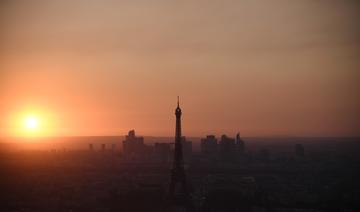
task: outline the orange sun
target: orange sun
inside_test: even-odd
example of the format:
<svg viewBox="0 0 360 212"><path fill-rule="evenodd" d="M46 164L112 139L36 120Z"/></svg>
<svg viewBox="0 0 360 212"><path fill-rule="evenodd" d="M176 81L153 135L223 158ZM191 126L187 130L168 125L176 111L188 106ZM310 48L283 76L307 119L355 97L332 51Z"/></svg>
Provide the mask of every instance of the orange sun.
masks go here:
<svg viewBox="0 0 360 212"><path fill-rule="evenodd" d="M26 137L40 137L51 136L53 135L56 123L55 120L54 115L43 109L33 109L31 108L23 112L19 112L13 115L9 120L8 124L10 131L13 136Z"/></svg>
<svg viewBox="0 0 360 212"><path fill-rule="evenodd" d="M38 130L39 126L39 119L35 116L29 116L24 119L24 126L26 130L30 131L34 131Z"/></svg>

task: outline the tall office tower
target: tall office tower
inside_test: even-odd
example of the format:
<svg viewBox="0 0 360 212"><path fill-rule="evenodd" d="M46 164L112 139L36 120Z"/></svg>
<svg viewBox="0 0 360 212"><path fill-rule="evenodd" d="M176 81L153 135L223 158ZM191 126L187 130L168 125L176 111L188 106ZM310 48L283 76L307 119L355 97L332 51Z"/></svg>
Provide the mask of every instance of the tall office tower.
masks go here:
<svg viewBox="0 0 360 212"><path fill-rule="evenodd" d="M188 141L185 136L182 136L181 138L182 148L183 156L183 160L185 164L189 164L191 162L192 156L192 141Z"/></svg>
<svg viewBox="0 0 360 212"><path fill-rule="evenodd" d="M240 138L240 133L237 133L235 140L236 150L237 148L238 153L243 154L245 151L245 145L244 141Z"/></svg>
<svg viewBox="0 0 360 212"><path fill-rule="evenodd" d="M183 209L185 210L191 206L189 193L186 181L186 177L185 173L183 157L182 143L181 128L181 117L182 113L179 104L179 99L178 97L177 107L175 111L176 119L175 147L174 151L174 155L173 166L171 173L171 178L169 188L169 198L172 205L178 209Z"/></svg>
<svg viewBox="0 0 360 212"><path fill-rule="evenodd" d="M236 150L235 139L233 138L231 138L225 135L222 135L219 144L219 151L221 160L228 162L233 161L236 157Z"/></svg>
<svg viewBox="0 0 360 212"><path fill-rule="evenodd" d="M202 154L209 156L215 156L217 153L217 140L215 136L213 135L207 135L206 138L201 139L201 150Z"/></svg>
<svg viewBox="0 0 360 212"><path fill-rule="evenodd" d="M125 136L125 140L123 142L123 151L124 157L126 160L130 160L134 162L137 161L141 161L143 160L146 153L146 146L144 143L144 137L142 137L136 136L135 131L136 130L130 130L127 136Z"/></svg>

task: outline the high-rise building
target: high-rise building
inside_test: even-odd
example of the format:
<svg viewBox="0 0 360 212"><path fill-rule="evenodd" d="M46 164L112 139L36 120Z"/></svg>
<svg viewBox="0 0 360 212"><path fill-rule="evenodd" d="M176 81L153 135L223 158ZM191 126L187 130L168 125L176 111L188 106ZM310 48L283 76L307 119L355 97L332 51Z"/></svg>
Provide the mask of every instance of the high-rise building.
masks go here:
<svg viewBox="0 0 360 212"><path fill-rule="evenodd" d="M219 150L220 156L222 160L232 160L235 158L236 154L236 152L235 139L229 137L225 135L222 135L219 144Z"/></svg>
<svg viewBox="0 0 360 212"><path fill-rule="evenodd" d="M182 139L181 132L181 118L182 112L179 106L179 100L178 98L177 107L175 111L176 119L175 145L174 154L173 167L171 171L171 176L169 188L169 198L171 206L177 209L184 211L191 206L189 193L188 190L188 186L186 180L183 157Z"/></svg>
<svg viewBox="0 0 360 212"><path fill-rule="evenodd" d="M183 158L185 163L190 163L192 156L192 142L187 140L185 136L182 136L181 138L183 153Z"/></svg>
<svg viewBox="0 0 360 212"><path fill-rule="evenodd" d="M215 136L213 135L207 135L207 137L202 139L201 140L201 150L202 154L209 156L215 156L217 153L217 140Z"/></svg>
<svg viewBox="0 0 360 212"><path fill-rule="evenodd" d="M240 138L240 133L237 133L235 140L236 149L238 153L243 154L244 154L245 150L245 145L244 141Z"/></svg>
<svg viewBox="0 0 360 212"><path fill-rule="evenodd" d="M143 159L144 155L145 151L146 153L147 148L144 143L144 138L142 137L137 137L135 134L135 130L130 130L127 136L125 136L125 140L123 142L123 154L125 159L128 160L132 160L134 161Z"/></svg>

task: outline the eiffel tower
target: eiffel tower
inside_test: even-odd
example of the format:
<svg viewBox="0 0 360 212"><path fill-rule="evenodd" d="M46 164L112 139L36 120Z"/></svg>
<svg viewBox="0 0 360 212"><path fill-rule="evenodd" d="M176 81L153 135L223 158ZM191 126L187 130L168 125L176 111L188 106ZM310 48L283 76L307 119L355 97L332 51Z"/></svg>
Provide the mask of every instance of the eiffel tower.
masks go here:
<svg viewBox="0 0 360 212"><path fill-rule="evenodd" d="M170 202L173 206L180 207L184 209L185 212L190 210L186 210L191 208L190 196L189 195L184 166L183 157L182 145L181 136L181 117L182 113L179 104L179 98L178 96L177 107L175 111L176 119L175 147L174 156L173 167L171 171L171 179L169 187L169 198Z"/></svg>

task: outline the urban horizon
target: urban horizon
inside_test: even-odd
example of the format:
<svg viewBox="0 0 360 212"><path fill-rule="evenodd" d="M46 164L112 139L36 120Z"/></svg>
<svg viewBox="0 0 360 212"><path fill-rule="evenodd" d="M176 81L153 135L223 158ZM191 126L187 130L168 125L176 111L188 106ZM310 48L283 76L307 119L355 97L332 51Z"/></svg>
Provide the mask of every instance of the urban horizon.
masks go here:
<svg viewBox="0 0 360 212"><path fill-rule="evenodd" d="M360 1L354 0L236 0L169 1L165 0L0 0L0 212L264 212L356 212L360 211L360 86Z"/></svg>

